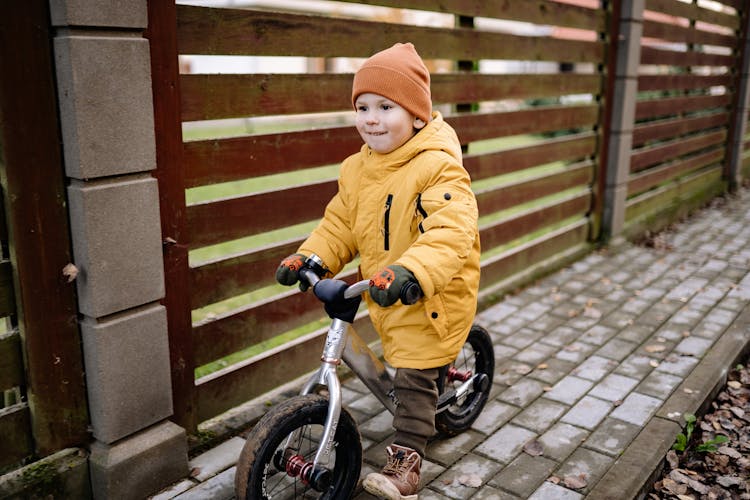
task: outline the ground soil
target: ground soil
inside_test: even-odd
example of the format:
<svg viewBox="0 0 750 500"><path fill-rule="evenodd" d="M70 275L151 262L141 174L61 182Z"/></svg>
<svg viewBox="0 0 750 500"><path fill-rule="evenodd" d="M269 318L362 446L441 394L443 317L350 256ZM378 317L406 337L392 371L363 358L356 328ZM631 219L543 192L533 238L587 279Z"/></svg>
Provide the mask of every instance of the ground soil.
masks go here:
<svg viewBox="0 0 750 500"><path fill-rule="evenodd" d="M663 499L694 500L735 499L750 500L750 369L746 362L729 371L727 383L711 404L704 415L698 416L693 425L691 436L684 450L670 450L666 457L664 471L645 498L659 500ZM682 433L687 438L687 426Z"/></svg>

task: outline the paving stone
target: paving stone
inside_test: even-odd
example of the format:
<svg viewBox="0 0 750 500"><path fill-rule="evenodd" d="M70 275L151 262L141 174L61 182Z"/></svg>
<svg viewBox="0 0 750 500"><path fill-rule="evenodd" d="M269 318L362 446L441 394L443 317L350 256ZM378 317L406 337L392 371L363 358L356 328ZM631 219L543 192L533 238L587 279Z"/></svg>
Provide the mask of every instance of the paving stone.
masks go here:
<svg viewBox="0 0 750 500"><path fill-rule="evenodd" d="M540 434L544 432L566 412L569 407L565 405L543 398L539 398L520 413L513 418L512 423L519 426L524 427Z"/></svg>
<svg viewBox="0 0 750 500"><path fill-rule="evenodd" d="M629 392L639 383L639 380L614 373L607 376L590 391L589 395L602 399L610 401L616 401L624 399Z"/></svg>
<svg viewBox="0 0 750 500"><path fill-rule="evenodd" d="M640 431L642 427L615 418L607 417L585 441L584 446L614 457L618 457L626 447L630 444Z"/></svg>
<svg viewBox="0 0 750 500"><path fill-rule="evenodd" d="M482 321L486 321L490 323L498 322L508 317L517 311L518 307L505 302L500 302L481 312L478 316Z"/></svg>
<svg viewBox="0 0 750 500"><path fill-rule="evenodd" d="M634 298L625 302L621 309L623 312L628 313L634 316L638 316L644 313L651 305L652 302L636 298Z"/></svg>
<svg viewBox="0 0 750 500"><path fill-rule="evenodd" d="M195 480L202 482L214 476L235 464L245 443L245 439L238 437L234 437L212 448L189 461L189 468L195 472L193 476Z"/></svg>
<svg viewBox="0 0 750 500"><path fill-rule="evenodd" d="M561 478L568 476L583 476L587 483L585 487L577 491L585 493L589 492L594 485L601 479L613 463L615 459L607 455L585 448L578 448L556 471L556 475Z"/></svg>
<svg viewBox="0 0 750 500"><path fill-rule="evenodd" d="M556 467L557 463L549 459L542 456L533 457L527 454L522 453L502 470L497 476L490 481L490 485L497 486L502 485L502 488L513 493L523 498L529 497L546 479Z"/></svg>
<svg viewBox="0 0 750 500"><path fill-rule="evenodd" d="M529 378L525 378L515 383L510 387L500 394L498 399L507 403L518 406L525 406L534 400L544 392L544 385L538 381Z"/></svg>
<svg viewBox="0 0 750 500"><path fill-rule="evenodd" d="M544 337L540 339L543 343L559 347L565 346L570 344L577 340L580 335L580 331L566 326L559 326Z"/></svg>
<svg viewBox="0 0 750 500"><path fill-rule="evenodd" d="M541 303L534 298L535 301L518 310L515 314L526 320L527 323L531 323L535 321L547 312L550 308Z"/></svg>
<svg viewBox="0 0 750 500"><path fill-rule="evenodd" d="M476 452L505 464L510 463L526 443L532 439L538 437L536 433L512 424L507 424L501 428L476 447Z"/></svg>
<svg viewBox="0 0 750 500"><path fill-rule="evenodd" d="M431 460L439 464L448 465L452 464L463 455L467 454L477 446L486 436L480 433L472 431L468 431L447 439L441 439L433 441L429 444L426 450L426 457Z"/></svg>
<svg viewBox="0 0 750 500"><path fill-rule="evenodd" d="M623 403L612 412L611 416L637 425L643 426L663 402L663 401L653 397L637 393L631 393L623 402Z"/></svg>
<svg viewBox="0 0 750 500"><path fill-rule="evenodd" d="M356 398L346 404L347 409L355 411L368 417L372 417L382 412L384 408L382 403L372 394L361 395L359 398Z"/></svg>
<svg viewBox="0 0 750 500"><path fill-rule="evenodd" d="M580 340L596 346L602 346L617 333L617 330L603 325L594 325L585 332L579 339Z"/></svg>
<svg viewBox="0 0 750 500"><path fill-rule="evenodd" d="M480 485L472 486L468 480L481 480L481 484L485 484L503 468L502 464L493 460L473 454L467 454L447 470L435 480L430 483L431 488L451 498L462 499L468 498L475 494Z"/></svg>
<svg viewBox="0 0 750 500"><path fill-rule="evenodd" d="M597 381L601 379L608 373L616 367L617 363L612 360L598 356L591 356L572 372L576 375L576 376L588 380Z"/></svg>
<svg viewBox="0 0 750 500"><path fill-rule="evenodd" d="M513 347L508 346L501 344L495 343L493 348L496 361L513 358L519 350Z"/></svg>
<svg viewBox="0 0 750 500"><path fill-rule="evenodd" d="M506 492L496 488L490 485L484 485L470 500L520 500L520 497ZM422 494L420 492L420 498L422 498Z"/></svg>
<svg viewBox="0 0 750 500"><path fill-rule="evenodd" d="M661 363L659 365L656 370L669 373L683 377L687 376L698 362L696 358L689 356L671 356Z"/></svg>
<svg viewBox="0 0 750 500"><path fill-rule="evenodd" d="M625 358L638 347L638 344L617 338L613 338L607 342L607 343L594 353L597 356L606 358L617 361L621 361Z"/></svg>
<svg viewBox="0 0 750 500"><path fill-rule="evenodd" d="M576 492L559 485L554 484L550 482L544 482L527 500L579 500L584 498L582 494Z"/></svg>
<svg viewBox="0 0 750 500"><path fill-rule="evenodd" d="M624 327L618 334L617 338L621 340L632 342L636 344L639 344L645 341L653 332L653 327L640 324L635 325L631 324Z"/></svg>
<svg viewBox="0 0 750 500"><path fill-rule="evenodd" d="M515 360L524 363L536 366L544 361L558 351L555 347L546 345L541 343L536 343L517 353L514 357Z"/></svg>
<svg viewBox="0 0 750 500"><path fill-rule="evenodd" d="M487 435L491 434L509 421L513 416L519 412L519 408L494 400L487 402L484 408L476 420L472 425L472 429Z"/></svg>
<svg viewBox="0 0 750 500"><path fill-rule="evenodd" d="M612 408L612 404L608 402L588 396L586 396L577 403L562 417L561 421L567 423L585 428L591 430L595 429L598 424L605 418Z"/></svg>
<svg viewBox="0 0 750 500"><path fill-rule="evenodd" d="M545 393L545 398L567 404L572 405L588 392L594 384L593 382L573 375L569 375L562 379L550 390Z"/></svg>
<svg viewBox="0 0 750 500"><path fill-rule="evenodd" d="M554 460L559 462L563 460L590 435L588 431L572 425L563 423L558 423L538 438L539 443L543 446L543 455Z"/></svg>
<svg viewBox="0 0 750 500"><path fill-rule="evenodd" d="M574 369L576 365L573 363L554 358L551 358L546 360L543 364L538 365L528 376L529 377L546 383L551 385L556 383L559 381Z"/></svg>
<svg viewBox="0 0 750 500"><path fill-rule="evenodd" d="M713 343L711 340L696 337L689 337L684 339L675 347L674 352L684 355L693 356L700 358L706 353Z"/></svg>
<svg viewBox="0 0 750 500"><path fill-rule="evenodd" d="M662 371L654 371L645 378L637 388L637 392L654 397L661 400L665 400L684 379Z"/></svg>
<svg viewBox="0 0 750 500"><path fill-rule="evenodd" d="M234 485L234 480L237 467L233 467L220 473L179 495L173 498L180 500L204 500L208 498L218 500L229 500L235 498Z"/></svg>
<svg viewBox="0 0 750 500"><path fill-rule="evenodd" d="M528 328L521 328L512 335L510 335L502 341L504 344L520 350L529 346L538 341L543 334L538 331L532 330Z"/></svg>
<svg viewBox="0 0 750 500"><path fill-rule="evenodd" d="M502 386L509 386L516 383L524 377L524 375L530 373L534 368L533 366L518 362L511 359L506 359L498 363L496 359L495 373L493 378L493 382Z"/></svg>
<svg viewBox="0 0 750 500"><path fill-rule="evenodd" d="M580 363L588 357L590 353L594 351L597 347L590 344L576 341L566 346L556 354L556 358L575 363Z"/></svg>
<svg viewBox="0 0 750 500"><path fill-rule="evenodd" d="M623 375L638 379L644 379L654 368L652 363L659 363L656 359L638 352L632 354L627 358L616 368L614 372Z"/></svg>
<svg viewBox="0 0 750 500"><path fill-rule="evenodd" d="M393 433L392 421L394 417L387 411L383 410L378 414L359 425L360 433L364 436L378 442L383 440L388 436Z"/></svg>

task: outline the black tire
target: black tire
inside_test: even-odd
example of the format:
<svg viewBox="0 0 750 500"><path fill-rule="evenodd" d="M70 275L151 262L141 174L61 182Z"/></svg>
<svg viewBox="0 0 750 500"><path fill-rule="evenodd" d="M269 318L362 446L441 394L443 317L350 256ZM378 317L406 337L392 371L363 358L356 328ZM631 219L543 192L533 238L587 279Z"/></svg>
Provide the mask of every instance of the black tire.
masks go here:
<svg viewBox="0 0 750 500"><path fill-rule="evenodd" d="M328 400L320 395L310 394L289 399L270 410L258 423L248 437L239 458L235 479L235 490L237 499L290 499L294 498L337 499L349 499L353 494L359 478L362 456L360 436L354 420L348 412L342 408L335 436L330 462L333 466L331 486L323 492L319 492L303 482L300 477L291 477L273 465L277 450L283 449L287 437L295 430L302 429L303 433L299 452L307 461L312 461L319 444L328 409Z"/></svg>
<svg viewBox="0 0 750 500"><path fill-rule="evenodd" d="M462 400L436 415L436 427L439 437L451 437L468 430L481 412L488 400L494 374L494 350L491 338L486 330L478 325L473 325L462 349L452 366L461 371L470 371L474 374L485 374L488 382L485 389L477 388ZM446 376L437 382L441 394L452 386L456 387L462 383L458 381L451 382Z"/></svg>

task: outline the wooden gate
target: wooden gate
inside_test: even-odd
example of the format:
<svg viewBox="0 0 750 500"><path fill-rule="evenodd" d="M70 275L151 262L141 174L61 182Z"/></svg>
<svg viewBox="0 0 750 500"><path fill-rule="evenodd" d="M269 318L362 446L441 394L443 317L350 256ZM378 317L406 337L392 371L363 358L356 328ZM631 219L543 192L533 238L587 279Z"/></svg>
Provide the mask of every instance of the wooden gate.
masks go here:
<svg viewBox="0 0 750 500"><path fill-rule="evenodd" d="M600 153L609 95L616 40L609 40L621 2L539 0L516 2L389 0L327 2L322 10L304 12L300 5L313 9L318 2L299 2L295 11L278 12L279 2L256 8L238 9L172 5L154 0L148 3L157 127L157 175L160 182L173 380L177 421L191 430L200 422L308 372L319 362L321 310L312 296L275 285L273 276L278 260L293 252L315 224L336 188L337 164L361 145L352 124L350 93L352 73L362 59L397 42L412 41L431 69L433 100L465 144L464 164L471 175L479 204L482 247L482 301L486 301L588 252L598 239L603 170ZM657 213L645 207L663 202L657 191L667 189L689 196L721 188L722 140L725 136L734 75L642 75L629 187L628 218L634 228ZM740 37L722 31L739 27L739 0L726 0L721 12L672 0L647 0L648 9L668 14L644 22L644 35L661 43L690 40L690 48L682 53L671 47L644 47L643 65L701 65L729 68ZM257 64L236 69L210 70L210 63L220 56L228 65ZM718 45L733 54L702 54L704 44ZM364 316L358 320L371 341L376 338ZM341 275L350 280L357 270L350 266ZM714 87L723 87L724 95L712 95ZM608 153L629 156L630 149Z"/></svg>

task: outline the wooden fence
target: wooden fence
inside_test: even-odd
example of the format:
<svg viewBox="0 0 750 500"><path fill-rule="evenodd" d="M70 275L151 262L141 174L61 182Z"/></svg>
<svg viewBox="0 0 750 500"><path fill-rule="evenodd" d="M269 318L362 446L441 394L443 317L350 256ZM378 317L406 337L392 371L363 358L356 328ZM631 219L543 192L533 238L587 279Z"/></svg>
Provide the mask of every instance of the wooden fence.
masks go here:
<svg viewBox="0 0 750 500"><path fill-rule="evenodd" d="M274 270L281 258L295 251L336 190L335 165L361 146L351 122L350 92L353 67L362 59L398 41L412 41L432 69L432 98L465 145L464 165L471 175L479 205L482 248L482 301L585 254L600 240L607 158L629 163L624 232L633 235L658 228L726 189L728 139L740 107L734 100L741 75L736 71L747 27L740 0L723 0L721 10L674 0L646 0L631 145L608 151L602 146L616 114L614 84L620 2L560 2L549 0L494 2L409 0L338 2L334 13L277 12L259 9L224 9L148 2L157 133L157 159L164 235L168 314L176 421L193 431L199 423L297 377L317 366L323 330L305 327L321 318L321 308L311 294L274 285ZM316 71L219 74L179 72L179 62L220 55L304 58ZM256 126L284 123L288 128L185 140L189 131L220 126L213 120L233 120ZM349 12L349 3L380 7L363 18ZM364 317L357 320L370 341L376 338ZM354 269L342 273L352 279Z"/></svg>

